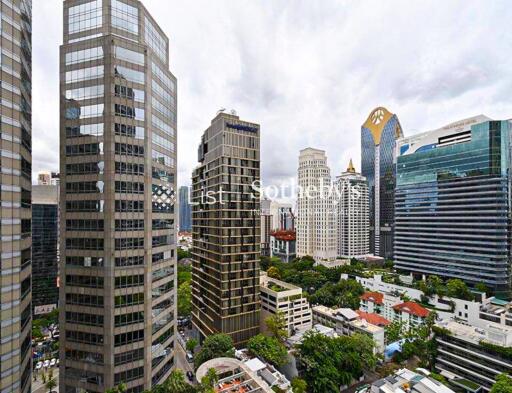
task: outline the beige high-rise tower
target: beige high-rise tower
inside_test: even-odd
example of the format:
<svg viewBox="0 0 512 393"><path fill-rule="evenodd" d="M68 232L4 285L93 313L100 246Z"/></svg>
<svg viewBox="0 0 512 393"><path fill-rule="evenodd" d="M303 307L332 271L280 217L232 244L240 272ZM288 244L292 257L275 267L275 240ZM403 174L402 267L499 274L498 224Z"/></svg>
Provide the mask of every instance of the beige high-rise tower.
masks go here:
<svg viewBox="0 0 512 393"><path fill-rule="evenodd" d="M252 188L252 183L260 181L260 125L241 120L237 115L219 113L212 121L210 127L204 132L198 153L200 165L193 171L192 181L193 285L193 306L192 317L194 326L203 337L216 333L225 333L231 336L236 346L241 346L250 338L259 332L260 307L259 272L260 244L260 193Z"/></svg>
<svg viewBox="0 0 512 393"><path fill-rule="evenodd" d="M0 114L1 126L0 151L1 161L1 228L0 252L1 256L1 289L0 293L1 315L0 344L0 392L30 392L31 388L32 353L31 342L31 172L32 165L31 148L31 69L32 65L31 44L32 0L3 0L0 4L1 28L1 53L0 82L1 110Z"/></svg>
<svg viewBox="0 0 512 393"><path fill-rule="evenodd" d="M102 392L122 382L127 384L128 392L140 392L164 381L174 365L174 346L176 311L175 241L176 135L176 78L169 72L169 40L139 0L65 0L64 5L64 41L60 51L60 92L61 96L60 137L61 221L60 312L61 337L60 348L60 392Z"/></svg>

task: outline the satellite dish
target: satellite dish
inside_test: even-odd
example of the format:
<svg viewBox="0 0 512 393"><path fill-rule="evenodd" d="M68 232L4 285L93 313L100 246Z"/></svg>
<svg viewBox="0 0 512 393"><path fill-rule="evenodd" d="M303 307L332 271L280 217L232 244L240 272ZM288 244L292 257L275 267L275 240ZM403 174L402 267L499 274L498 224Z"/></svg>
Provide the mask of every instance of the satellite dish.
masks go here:
<svg viewBox="0 0 512 393"><path fill-rule="evenodd" d="M232 109L230 112L232 116L233 115L236 116L237 114L236 110Z"/></svg>

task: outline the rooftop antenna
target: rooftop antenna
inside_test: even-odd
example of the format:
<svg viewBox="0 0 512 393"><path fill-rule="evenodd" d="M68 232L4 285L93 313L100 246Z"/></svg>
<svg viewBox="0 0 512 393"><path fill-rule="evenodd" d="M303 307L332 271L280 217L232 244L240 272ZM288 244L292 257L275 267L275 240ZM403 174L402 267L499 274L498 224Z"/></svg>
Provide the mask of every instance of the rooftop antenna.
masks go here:
<svg viewBox="0 0 512 393"><path fill-rule="evenodd" d="M231 108L230 114L236 116L237 114L236 110L232 109Z"/></svg>
<svg viewBox="0 0 512 393"><path fill-rule="evenodd" d="M221 113L225 112L226 108L222 108L217 111L217 115Z"/></svg>

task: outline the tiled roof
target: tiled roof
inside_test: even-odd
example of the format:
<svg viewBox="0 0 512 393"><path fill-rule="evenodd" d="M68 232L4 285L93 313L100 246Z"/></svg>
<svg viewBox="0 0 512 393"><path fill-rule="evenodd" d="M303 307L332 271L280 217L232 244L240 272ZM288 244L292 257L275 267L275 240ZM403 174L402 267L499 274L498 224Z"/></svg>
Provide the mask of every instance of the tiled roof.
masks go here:
<svg viewBox="0 0 512 393"><path fill-rule="evenodd" d="M429 315L429 311L428 310L417 303L410 301L399 304L398 304L392 307L396 311L400 311L423 318Z"/></svg>
<svg viewBox="0 0 512 393"><path fill-rule="evenodd" d="M383 327L388 325L392 323L385 318L375 313L369 313L362 311L358 310L356 311L360 318L363 319L369 323L374 325Z"/></svg>
<svg viewBox="0 0 512 393"><path fill-rule="evenodd" d="M378 292L366 292L359 298L362 300L368 301L379 304L383 304L384 303L383 298L384 300L384 295Z"/></svg>
<svg viewBox="0 0 512 393"><path fill-rule="evenodd" d="M281 230L270 233L272 234L270 235L274 237L278 240L287 241L291 241L296 239L296 235L295 231L291 230Z"/></svg>

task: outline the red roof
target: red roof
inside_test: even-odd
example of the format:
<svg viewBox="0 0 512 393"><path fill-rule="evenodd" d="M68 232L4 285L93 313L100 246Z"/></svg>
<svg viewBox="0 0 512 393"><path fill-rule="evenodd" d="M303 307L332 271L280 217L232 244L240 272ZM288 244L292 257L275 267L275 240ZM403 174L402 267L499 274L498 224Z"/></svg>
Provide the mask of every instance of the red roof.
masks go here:
<svg viewBox="0 0 512 393"><path fill-rule="evenodd" d="M429 315L429 311L428 310L417 303L410 301L399 304L398 304L392 307L396 311L400 311L417 316L423 318L428 316Z"/></svg>
<svg viewBox="0 0 512 393"><path fill-rule="evenodd" d="M278 240L287 241L291 241L296 239L296 235L295 231L291 230L281 230L270 233L272 234L270 235L274 237Z"/></svg>
<svg viewBox="0 0 512 393"><path fill-rule="evenodd" d="M382 327L390 324L392 323L385 318L375 313L369 313L362 311L358 310L356 311L360 318L366 320L368 323Z"/></svg>
<svg viewBox="0 0 512 393"><path fill-rule="evenodd" d="M379 304L383 304L384 302L384 295L378 292L366 292L359 298L362 300L368 301Z"/></svg>

